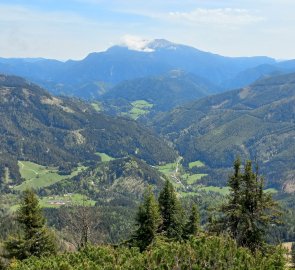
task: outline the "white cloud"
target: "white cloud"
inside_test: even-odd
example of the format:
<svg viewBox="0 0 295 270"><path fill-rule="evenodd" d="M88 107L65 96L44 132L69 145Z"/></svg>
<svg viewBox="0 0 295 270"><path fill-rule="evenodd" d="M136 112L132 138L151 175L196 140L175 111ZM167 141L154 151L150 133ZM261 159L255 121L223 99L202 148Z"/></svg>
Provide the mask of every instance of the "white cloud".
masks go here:
<svg viewBox="0 0 295 270"><path fill-rule="evenodd" d="M131 35L126 35L122 37L121 44L122 46L126 46L127 47L131 50L141 51L148 52L152 52L153 50L147 47L150 41L151 40L144 39L140 37Z"/></svg>
<svg viewBox="0 0 295 270"><path fill-rule="evenodd" d="M216 24L220 24L227 25L227 24L234 25L240 25L259 22L264 20L264 18L250 13L250 11L243 9L224 8L212 9L199 8L189 12L169 12L169 18L174 20L185 21L196 23Z"/></svg>

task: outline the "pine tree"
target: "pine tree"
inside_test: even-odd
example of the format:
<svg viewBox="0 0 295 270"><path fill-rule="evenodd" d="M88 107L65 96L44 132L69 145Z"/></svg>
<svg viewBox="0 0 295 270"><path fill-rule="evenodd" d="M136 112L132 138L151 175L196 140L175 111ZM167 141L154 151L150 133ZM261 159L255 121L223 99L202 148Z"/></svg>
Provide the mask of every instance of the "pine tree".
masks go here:
<svg viewBox="0 0 295 270"><path fill-rule="evenodd" d="M274 202L270 193L267 193L263 191L264 183L263 178L258 175L258 167L254 173L251 161L247 161L245 165L244 173L239 172L241 164L238 158L235 163L234 168L235 171L233 176L229 180L230 193L228 201L222 208L222 217L219 221L223 230L228 232L237 242L239 246L247 247L253 251L260 248L264 245L266 232L271 223L277 222L280 214L277 203Z"/></svg>
<svg viewBox="0 0 295 270"><path fill-rule="evenodd" d="M23 230L23 235L17 238L12 238L8 240L5 244L6 250L8 251L9 257L14 257L18 259L24 259L32 255L40 257L40 256L48 254L52 254L56 252L56 247L53 234L45 227L45 220L42 213L37 196L35 194L32 190L26 190L23 194L21 205L17 213L17 220L21 226Z"/></svg>
<svg viewBox="0 0 295 270"><path fill-rule="evenodd" d="M135 234L134 239L137 245L141 251L145 250L152 242L156 236L158 228L161 222L161 219L159 210L159 206L152 191L151 187L148 188L144 196L144 199L142 203L139 207L136 219L137 225L138 223L138 228Z"/></svg>
<svg viewBox="0 0 295 270"><path fill-rule="evenodd" d="M200 216L199 211L196 205L194 204L193 204L189 218L184 230L184 237L185 239L189 238L190 235L195 236L200 232Z"/></svg>
<svg viewBox="0 0 295 270"><path fill-rule="evenodd" d="M169 238L177 239L178 240L182 239L183 231L183 210L181 205L177 197L172 184L167 180L166 181L165 185L159 196L159 200L160 210L163 221L161 228L160 226L160 231Z"/></svg>
<svg viewBox="0 0 295 270"><path fill-rule="evenodd" d="M241 205L239 202L241 201L241 197L243 196L241 188L243 175L241 173L241 163L240 158L237 158L234 163L234 171L233 175L230 176L228 181L228 185L230 189L230 193L227 204L223 205L222 210L225 214L226 215L224 219L220 223L222 227L222 230L225 230L229 232L233 238L236 238L239 232L239 228L238 227L240 219L241 213Z"/></svg>

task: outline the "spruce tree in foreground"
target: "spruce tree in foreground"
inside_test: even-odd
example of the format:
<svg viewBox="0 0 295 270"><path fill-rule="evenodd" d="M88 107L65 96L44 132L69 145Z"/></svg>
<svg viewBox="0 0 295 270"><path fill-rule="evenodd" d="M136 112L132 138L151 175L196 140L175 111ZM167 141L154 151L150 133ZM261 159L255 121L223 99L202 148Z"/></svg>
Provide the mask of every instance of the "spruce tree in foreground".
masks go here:
<svg viewBox="0 0 295 270"><path fill-rule="evenodd" d="M14 257L21 260L26 258L30 256L35 256L39 257L45 255L53 254L56 253L56 246L53 234L45 227L45 220L42 213L37 196L35 194L32 190L27 190L23 192L21 205L17 213L17 220L21 226L22 231L23 229L23 234L17 238L12 238L8 240L5 244L6 249L8 253L8 257L12 258Z"/></svg>
<svg viewBox="0 0 295 270"><path fill-rule="evenodd" d="M189 217L188 221L184 229L184 238L186 239L190 237L188 236L197 236L200 231L200 214L198 209L196 205L194 203L192 206L191 213Z"/></svg>
<svg viewBox="0 0 295 270"><path fill-rule="evenodd" d="M147 246L151 244L155 237L157 233L158 228L161 222L161 219L158 204L152 191L151 187L148 188L144 196L144 200L140 206L137 214L136 221L139 226L135 234L134 239L137 245L141 251L145 250Z"/></svg>
<svg viewBox="0 0 295 270"><path fill-rule="evenodd" d="M165 185L159 196L159 200L158 198L162 219L163 221L160 227L160 232L164 233L165 236L178 240L182 239L183 233L183 220L184 216L182 207L177 197L176 193L172 184L166 179Z"/></svg>
<svg viewBox="0 0 295 270"><path fill-rule="evenodd" d="M266 232L270 225L277 222L280 214L277 203L273 201L271 194L264 191L264 182L263 178L259 176L257 170L254 173L251 161L247 161L243 173L241 171L241 163L239 159L237 159L234 165L234 173L229 180L230 194L227 203L222 208L222 218L217 223L217 228L227 232L236 240L238 245L246 247L253 251L262 248L265 242Z"/></svg>

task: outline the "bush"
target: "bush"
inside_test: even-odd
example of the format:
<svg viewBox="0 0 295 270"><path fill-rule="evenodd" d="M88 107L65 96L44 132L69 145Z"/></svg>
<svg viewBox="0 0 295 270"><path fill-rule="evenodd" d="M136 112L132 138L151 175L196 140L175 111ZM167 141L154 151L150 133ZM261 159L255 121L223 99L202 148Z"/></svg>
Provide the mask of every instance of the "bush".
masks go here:
<svg viewBox="0 0 295 270"><path fill-rule="evenodd" d="M65 253L60 255L40 258L32 257L21 262L15 262L7 269L12 270L37 270L41 269L46 270L78 270L82 269L87 270L105 270L122 269L127 270L150 269L184 269L207 270L211 269L226 270L283 270L285 266L284 252L281 248L270 247L263 252L258 252L253 254L246 248L237 247L236 243L231 239L226 237L208 236L204 236L197 238L192 238L185 242L179 242L167 241L161 238L157 239L154 244L142 253L136 248L119 247L115 248L108 246L88 247L76 253Z"/></svg>

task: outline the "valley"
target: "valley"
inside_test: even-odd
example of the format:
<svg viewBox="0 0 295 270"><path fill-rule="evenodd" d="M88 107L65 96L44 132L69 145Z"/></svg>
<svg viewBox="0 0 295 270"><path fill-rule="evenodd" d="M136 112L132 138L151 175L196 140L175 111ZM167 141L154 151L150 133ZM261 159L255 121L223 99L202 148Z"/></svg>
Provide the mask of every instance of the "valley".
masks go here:
<svg viewBox="0 0 295 270"><path fill-rule="evenodd" d="M9 233L19 230L12 218L19 213L21 196L30 188L38 195L40 207L50 227L60 234L64 243L72 243L75 232L69 232L70 225L66 219L72 220L75 215L81 216L80 209L93 218L93 244L109 244L118 245L133 235L138 222L136 209L140 208L149 189L157 199L169 182L187 220L192 203L199 206L199 223L204 231L210 231L216 212L233 193L233 188L229 186L233 175L233 164L238 156L247 165L247 160L251 160L265 180L261 180L261 194L275 198L282 208L282 217L284 224L273 224L266 238L267 244L295 240L294 210L295 132L295 76L293 62L285 61L279 63L269 57L237 58L223 57L163 40L156 40L147 45L154 50L148 53L131 50L123 46L114 46L103 52L90 54L84 60L62 62L44 59L31 62L21 59L13 61L0 59L0 70L14 75L0 75L0 185L1 219L0 242L7 238ZM109 74L110 67L113 73Z"/></svg>

